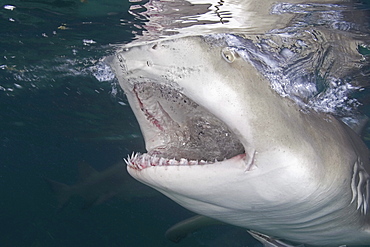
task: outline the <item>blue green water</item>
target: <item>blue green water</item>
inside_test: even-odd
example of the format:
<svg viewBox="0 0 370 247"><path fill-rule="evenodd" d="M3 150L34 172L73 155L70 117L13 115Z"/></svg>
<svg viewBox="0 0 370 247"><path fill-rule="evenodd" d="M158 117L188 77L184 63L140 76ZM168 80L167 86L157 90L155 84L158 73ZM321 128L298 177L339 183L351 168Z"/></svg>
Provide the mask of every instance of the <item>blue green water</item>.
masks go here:
<svg viewBox="0 0 370 247"><path fill-rule="evenodd" d="M67 184L78 183L78 164L83 160L98 171L109 168L134 151L144 151L144 145L138 125L122 92L100 61L103 57L112 53L116 44L130 43L142 31L145 19L128 12L132 3L120 0L99 1L95 0L80 1L46 0L42 1L24 0L6 1L0 0L0 7L0 130L0 246L22 247L69 246L187 246L191 247L210 246L261 246L241 229L228 226L213 226L193 234L178 245L165 239L164 234L169 227L193 214L163 196L146 196L153 192L148 187L137 197L119 196L87 209L81 209L85 203L81 197L73 197L62 210L58 210L57 198L43 178L47 178ZM366 88L360 95L364 104L361 110L365 113L369 112ZM136 181L130 180L133 188L140 186ZM369 50L362 48L364 55ZM364 136L370 137L369 130Z"/></svg>

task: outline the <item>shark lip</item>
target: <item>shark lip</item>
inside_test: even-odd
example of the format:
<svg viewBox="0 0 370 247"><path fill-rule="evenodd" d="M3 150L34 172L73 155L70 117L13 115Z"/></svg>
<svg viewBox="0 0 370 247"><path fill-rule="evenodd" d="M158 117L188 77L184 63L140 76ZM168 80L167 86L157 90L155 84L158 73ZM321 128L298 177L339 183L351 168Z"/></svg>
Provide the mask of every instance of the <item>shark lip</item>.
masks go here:
<svg viewBox="0 0 370 247"><path fill-rule="evenodd" d="M242 157L246 156L244 147L233 131L220 119L201 106L174 87L153 82L140 82L134 84L131 92L135 103L138 107L136 108L141 117L138 118L147 146L148 152L144 154L136 153L128 157L126 161L127 165L131 168L139 170L155 166L186 166L212 164L221 161L230 159L237 156ZM154 143L153 138L157 144L153 146L149 144Z"/></svg>

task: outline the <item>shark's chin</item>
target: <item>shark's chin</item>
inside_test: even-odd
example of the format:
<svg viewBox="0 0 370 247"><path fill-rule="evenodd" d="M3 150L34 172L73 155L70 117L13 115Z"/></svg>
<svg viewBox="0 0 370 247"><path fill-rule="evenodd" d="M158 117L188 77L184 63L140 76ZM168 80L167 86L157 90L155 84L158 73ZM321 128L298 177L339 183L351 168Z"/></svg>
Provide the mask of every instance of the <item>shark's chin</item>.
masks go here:
<svg viewBox="0 0 370 247"><path fill-rule="evenodd" d="M148 153L144 154L134 154L128 158L126 163L132 168L137 169L143 169L150 166L197 165L211 164L230 159L240 155L246 155L244 147L234 131L232 130L221 120L181 92L174 86L168 86L153 82L140 82L133 85L131 93L137 109L135 113L138 117L140 126L143 133Z"/></svg>

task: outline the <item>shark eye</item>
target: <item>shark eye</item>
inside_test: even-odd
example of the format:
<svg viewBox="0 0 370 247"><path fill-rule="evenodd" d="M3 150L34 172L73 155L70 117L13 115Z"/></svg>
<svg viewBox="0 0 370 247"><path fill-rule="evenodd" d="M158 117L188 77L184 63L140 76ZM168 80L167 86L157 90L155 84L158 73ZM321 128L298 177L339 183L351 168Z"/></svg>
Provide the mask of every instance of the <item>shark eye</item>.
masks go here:
<svg viewBox="0 0 370 247"><path fill-rule="evenodd" d="M226 47L222 49L221 54L225 61L229 63L231 63L235 60L236 56L236 53L232 50L227 47Z"/></svg>

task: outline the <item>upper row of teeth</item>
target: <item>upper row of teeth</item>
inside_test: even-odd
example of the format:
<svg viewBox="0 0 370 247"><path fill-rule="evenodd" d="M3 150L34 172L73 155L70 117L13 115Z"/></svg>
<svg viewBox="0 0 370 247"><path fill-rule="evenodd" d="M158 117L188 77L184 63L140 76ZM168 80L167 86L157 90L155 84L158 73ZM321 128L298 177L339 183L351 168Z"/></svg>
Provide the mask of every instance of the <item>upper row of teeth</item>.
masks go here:
<svg viewBox="0 0 370 247"><path fill-rule="evenodd" d="M188 165L192 166L193 165L200 165L209 164L213 163L213 162L201 160L190 160L183 158L179 159L181 160L176 160L175 158L171 159L160 157L155 156L157 155L152 155L136 153L131 154L133 155L128 155L127 159L123 159L127 165L132 167L141 169L152 166L165 166ZM217 162L217 160L214 161Z"/></svg>

